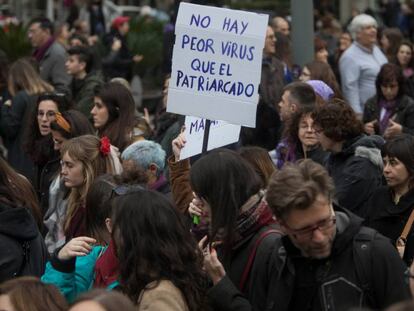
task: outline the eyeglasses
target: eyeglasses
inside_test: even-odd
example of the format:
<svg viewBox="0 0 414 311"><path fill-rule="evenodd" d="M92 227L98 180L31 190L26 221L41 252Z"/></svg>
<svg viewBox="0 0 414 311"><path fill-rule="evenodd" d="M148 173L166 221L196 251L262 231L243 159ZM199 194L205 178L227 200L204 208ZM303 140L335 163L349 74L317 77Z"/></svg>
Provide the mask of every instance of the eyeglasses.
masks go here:
<svg viewBox="0 0 414 311"><path fill-rule="evenodd" d="M56 112L54 111L47 111L45 112L41 110L39 112L38 110L37 116L41 118L43 118L45 115L47 119L54 118L56 116Z"/></svg>
<svg viewBox="0 0 414 311"><path fill-rule="evenodd" d="M406 284L409 284L410 279L413 278L414 278L414 275L411 273L410 268L411 267L407 267L407 268L404 273L404 277Z"/></svg>
<svg viewBox="0 0 414 311"><path fill-rule="evenodd" d="M315 230L325 231L331 228L336 224L336 218L334 215L320 221L314 225L306 228L296 230L296 229L289 228L286 224L282 224L288 229L288 233L292 234L295 238L300 239L311 239Z"/></svg>

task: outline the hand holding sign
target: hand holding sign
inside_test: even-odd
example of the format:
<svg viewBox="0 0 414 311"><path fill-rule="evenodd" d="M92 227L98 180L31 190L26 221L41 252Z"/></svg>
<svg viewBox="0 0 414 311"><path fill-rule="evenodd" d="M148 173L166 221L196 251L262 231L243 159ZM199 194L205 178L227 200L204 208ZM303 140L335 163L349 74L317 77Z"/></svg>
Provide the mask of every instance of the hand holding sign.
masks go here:
<svg viewBox="0 0 414 311"><path fill-rule="evenodd" d="M256 119L256 111L258 99L258 85L260 84L262 56L268 16L249 12L197 5L181 2L178 14L175 33L176 37L173 54L173 62L171 80L169 85L167 111L186 115L190 115L213 120L223 120L231 123L254 127Z"/></svg>
<svg viewBox="0 0 414 311"><path fill-rule="evenodd" d="M184 130L185 128L184 126L181 132L172 142L172 148L175 159L175 162L177 162L181 160L180 158L180 154L183 147L184 149L186 142Z"/></svg>

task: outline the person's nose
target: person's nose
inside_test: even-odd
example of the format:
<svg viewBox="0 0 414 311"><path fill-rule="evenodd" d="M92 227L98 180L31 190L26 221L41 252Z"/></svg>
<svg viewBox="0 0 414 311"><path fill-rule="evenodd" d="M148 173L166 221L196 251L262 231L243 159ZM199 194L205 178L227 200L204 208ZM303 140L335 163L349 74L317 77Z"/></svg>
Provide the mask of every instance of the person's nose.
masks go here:
<svg viewBox="0 0 414 311"><path fill-rule="evenodd" d="M388 174L390 172L390 168L389 164L385 164L383 170L384 174Z"/></svg>
<svg viewBox="0 0 414 311"><path fill-rule="evenodd" d="M315 243L321 243L325 241L325 236L323 232L318 228L317 228L313 231L312 240Z"/></svg>

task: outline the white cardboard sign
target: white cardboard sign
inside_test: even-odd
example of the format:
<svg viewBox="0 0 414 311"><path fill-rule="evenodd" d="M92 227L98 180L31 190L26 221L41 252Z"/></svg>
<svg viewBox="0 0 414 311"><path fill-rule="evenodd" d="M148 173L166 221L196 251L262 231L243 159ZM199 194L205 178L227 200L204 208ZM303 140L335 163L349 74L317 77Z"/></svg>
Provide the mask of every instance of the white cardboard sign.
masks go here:
<svg viewBox="0 0 414 311"><path fill-rule="evenodd" d="M180 156L180 160L188 158L201 153L203 145L203 141L205 130L206 120L198 117L186 116L185 123L185 129L186 145L181 151ZM211 121L207 147L207 151L227 145L239 141L241 126L230 124L224 121Z"/></svg>
<svg viewBox="0 0 414 311"><path fill-rule="evenodd" d="M223 120L233 124L255 127L257 102L259 98L258 89L260 83L262 56L267 24L268 16L249 12L197 5L181 2L178 14L175 33L176 37L173 53L173 61L171 79L169 85L167 111L180 114L215 120Z"/></svg>

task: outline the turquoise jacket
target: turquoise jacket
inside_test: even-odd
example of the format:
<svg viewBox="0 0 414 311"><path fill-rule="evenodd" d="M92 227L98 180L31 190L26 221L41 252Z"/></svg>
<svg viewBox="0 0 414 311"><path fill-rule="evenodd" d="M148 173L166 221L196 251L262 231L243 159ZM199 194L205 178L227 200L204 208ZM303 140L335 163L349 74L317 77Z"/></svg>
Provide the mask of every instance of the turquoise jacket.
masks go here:
<svg viewBox="0 0 414 311"><path fill-rule="evenodd" d="M71 272L62 272L55 269L52 265L50 261L47 263L45 273L41 278L42 282L55 285L70 303L71 303L81 294L91 289L93 285L95 277L95 273L94 270L97 259L104 253L107 247L99 246L94 246L89 254L85 256L76 258L75 269ZM107 289L112 289L120 284L116 281L109 285Z"/></svg>

